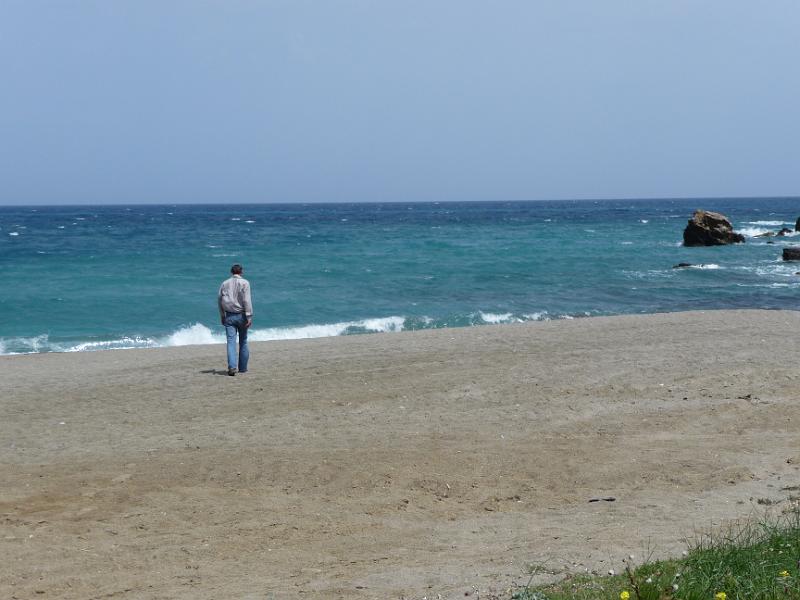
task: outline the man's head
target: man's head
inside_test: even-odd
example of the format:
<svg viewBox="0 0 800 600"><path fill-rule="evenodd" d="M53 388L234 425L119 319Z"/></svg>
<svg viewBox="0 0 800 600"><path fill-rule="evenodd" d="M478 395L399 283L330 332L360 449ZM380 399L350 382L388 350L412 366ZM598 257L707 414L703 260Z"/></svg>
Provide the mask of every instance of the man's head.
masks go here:
<svg viewBox="0 0 800 600"><path fill-rule="evenodd" d="M241 275L243 271L243 267L239 264L235 264L231 267L230 272L235 275Z"/></svg>

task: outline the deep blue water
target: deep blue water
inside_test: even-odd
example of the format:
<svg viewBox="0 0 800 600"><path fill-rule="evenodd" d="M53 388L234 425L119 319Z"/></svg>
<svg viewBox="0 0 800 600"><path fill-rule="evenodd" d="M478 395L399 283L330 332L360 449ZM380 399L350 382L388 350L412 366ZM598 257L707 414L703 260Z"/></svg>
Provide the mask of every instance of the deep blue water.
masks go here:
<svg viewBox="0 0 800 600"><path fill-rule="evenodd" d="M222 329L217 322L216 291L234 261L242 263L253 288L255 311L253 339L274 339L617 314L725 308L798 308L800 264L781 262L781 247L800 238L754 238L754 234L793 226L800 213L800 198L375 204L0 207L0 353L157 346L222 341ZM723 212L748 238L743 245L708 248L682 248L682 230L696 207ZM679 261L703 266L697 268L672 269Z"/></svg>

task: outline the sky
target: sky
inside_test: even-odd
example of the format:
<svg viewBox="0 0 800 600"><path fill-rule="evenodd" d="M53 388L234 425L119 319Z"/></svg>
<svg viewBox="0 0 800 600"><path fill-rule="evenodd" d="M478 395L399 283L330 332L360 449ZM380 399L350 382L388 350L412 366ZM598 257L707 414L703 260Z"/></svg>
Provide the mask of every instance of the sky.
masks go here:
<svg viewBox="0 0 800 600"><path fill-rule="evenodd" d="M51 204L438 201L641 198L800 195L800 1L638 0L413 1L319 0L312 1L2 0L0 7L0 204Z"/></svg>

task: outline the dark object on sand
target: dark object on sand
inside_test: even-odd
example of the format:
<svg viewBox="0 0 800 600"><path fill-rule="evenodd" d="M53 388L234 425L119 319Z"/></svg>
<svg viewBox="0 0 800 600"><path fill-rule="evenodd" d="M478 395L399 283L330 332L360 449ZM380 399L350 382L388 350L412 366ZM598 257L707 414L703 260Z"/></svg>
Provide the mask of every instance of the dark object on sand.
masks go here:
<svg viewBox="0 0 800 600"><path fill-rule="evenodd" d="M612 496L607 496L609 497L594 497L589 499L588 502L592 503L593 502L604 501L608 502L612 502L616 501L616 498Z"/></svg>
<svg viewBox="0 0 800 600"><path fill-rule="evenodd" d="M795 246L793 247L787 247L783 248L782 260L786 261L800 261L800 247Z"/></svg>
<svg viewBox="0 0 800 600"><path fill-rule="evenodd" d="M693 265L692 263L688 263L682 262L677 264L672 267L674 269L692 267Z"/></svg>
<svg viewBox="0 0 800 600"><path fill-rule="evenodd" d="M730 221L722 214L710 211L696 210L693 216L689 221L683 233L684 246L707 246L724 245L745 242L745 237L741 234L734 232Z"/></svg>

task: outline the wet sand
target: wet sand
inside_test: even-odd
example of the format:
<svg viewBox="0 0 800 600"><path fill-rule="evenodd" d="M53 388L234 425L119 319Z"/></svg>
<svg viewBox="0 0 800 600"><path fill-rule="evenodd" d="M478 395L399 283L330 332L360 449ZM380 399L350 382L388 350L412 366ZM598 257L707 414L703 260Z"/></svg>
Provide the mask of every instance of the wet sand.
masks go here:
<svg viewBox="0 0 800 600"><path fill-rule="evenodd" d="M800 484L798 311L716 311L591 319L253 344L250 374L226 377L223 346L0 357L0 598L226 599L231 598L461 598L477 589L483 598L528 580L531 564L542 570L536 581L584 570L616 568L627 554L676 555L694 534L761 510L768 503L775 512L791 507L789 488Z"/></svg>

